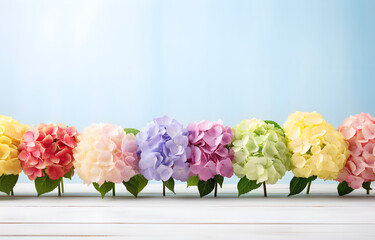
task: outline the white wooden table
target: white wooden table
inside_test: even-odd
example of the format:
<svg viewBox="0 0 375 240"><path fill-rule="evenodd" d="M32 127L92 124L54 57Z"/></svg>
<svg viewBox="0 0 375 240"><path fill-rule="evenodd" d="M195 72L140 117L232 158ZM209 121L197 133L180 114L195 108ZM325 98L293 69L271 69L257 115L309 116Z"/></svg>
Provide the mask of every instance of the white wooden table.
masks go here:
<svg viewBox="0 0 375 240"><path fill-rule="evenodd" d="M176 196L169 192L165 198L161 196L162 185L156 184L149 184L137 199L128 194L122 185L116 185L116 198L109 195L102 200L92 186L88 187L80 184L66 184L64 197L56 197L56 191L37 198L32 184L17 184L14 197L0 196L0 239L164 239L248 239L258 237L258 239L320 239L375 239L375 194L366 197L364 190L358 190L345 197L337 197L336 185L312 185L310 196L302 195L287 198L288 185L268 185L268 198L263 197L262 189L237 198L236 185L227 184L219 191L216 199L211 196L200 198L195 187L188 188L184 185L176 185Z"/></svg>

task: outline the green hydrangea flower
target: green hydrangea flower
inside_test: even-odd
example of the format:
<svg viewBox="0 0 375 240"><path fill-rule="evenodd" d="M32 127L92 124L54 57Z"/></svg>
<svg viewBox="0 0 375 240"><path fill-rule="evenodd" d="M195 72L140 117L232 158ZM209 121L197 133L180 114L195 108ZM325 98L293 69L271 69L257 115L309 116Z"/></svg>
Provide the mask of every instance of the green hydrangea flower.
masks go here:
<svg viewBox="0 0 375 240"><path fill-rule="evenodd" d="M287 146L287 140L284 132L280 126L276 123L271 121L263 121L254 118L250 120L245 119L239 124L232 128L234 135L231 146L235 153L235 157L233 163L234 174L240 178L245 176L250 180L255 180L259 183L265 182L268 184L274 184L284 176L289 167L291 154Z"/></svg>

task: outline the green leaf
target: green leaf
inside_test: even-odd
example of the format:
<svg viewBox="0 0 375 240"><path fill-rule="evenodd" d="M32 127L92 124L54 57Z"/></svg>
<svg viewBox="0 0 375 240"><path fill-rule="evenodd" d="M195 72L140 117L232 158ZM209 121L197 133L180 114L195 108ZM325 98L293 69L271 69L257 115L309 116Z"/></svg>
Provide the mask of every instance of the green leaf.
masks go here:
<svg viewBox="0 0 375 240"><path fill-rule="evenodd" d="M310 176L311 177L307 178L309 183L310 182L311 182L317 179L317 176Z"/></svg>
<svg viewBox="0 0 375 240"><path fill-rule="evenodd" d="M172 177L167 181L163 181L164 185L171 191L175 194L176 194L174 190L175 183L173 178Z"/></svg>
<svg viewBox="0 0 375 240"><path fill-rule="evenodd" d="M216 182L220 185L221 189L223 184L224 178L224 177L220 175L215 175L215 178Z"/></svg>
<svg viewBox="0 0 375 240"><path fill-rule="evenodd" d="M0 176L0 191L5 193L9 196L14 187L17 182L19 175L7 175L3 174L5 175Z"/></svg>
<svg viewBox="0 0 375 240"><path fill-rule="evenodd" d="M70 181L73 175L73 171L71 168L64 176L64 178L70 179Z"/></svg>
<svg viewBox="0 0 375 240"><path fill-rule="evenodd" d="M371 181L367 182L364 182L362 185L363 188L369 191L373 189L370 187L371 183Z"/></svg>
<svg viewBox="0 0 375 240"><path fill-rule="evenodd" d="M199 181L198 185L198 189L200 194L200 197L206 196L207 195L213 191L215 186L215 181L214 179L210 179L207 181Z"/></svg>
<svg viewBox="0 0 375 240"><path fill-rule="evenodd" d="M198 176L190 176L187 182L187 187L192 186L197 186L200 180Z"/></svg>
<svg viewBox="0 0 375 240"><path fill-rule="evenodd" d="M257 183L257 181L255 180L249 180L246 176L242 178L241 178L237 185L238 192L238 196L240 196L260 187L263 184L261 183Z"/></svg>
<svg viewBox="0 0 375 240"><path fill-rule="evenodd" d="M293 178L290 183L290 194L287 196L290 196L295 195L300 193L305 189L309 182L315 181L314 180L318 177L314 176L312 176L308 178L294 177Z"/></svg>
<svg viewBox="0 0 375 240"><path fill-rule="evenodd" d="M112 182L105 182L101 185L99 187L99 184L94 182L93 185L97 191L101 193L101 195L102 199L103 199L107 192L111 191L114 187L114 183Z"/></svg>
<svg viewBox="0 0 375 240"><path fill-rule="evenodd" d="M264 120L264 122L268 124L272 124L277 128L279 128L285 135L285 133L282 127L277 123L271 120Z"/></svg>
<svg viewBox="0 0 375 240"><path fill-rule="evenodd" d="M132 133L135 137L140 131L138 129L130 128L124 128L124 130L126 133L127 134Z"/></svg>
<svg viewBox="0 0 375 240"><path fill-rule="evenodd" d="M53 180L51 179L46 175L45 176L36 178L35 181L35 187L37 191L38 195L38 197L41 195L52 191L59 186L60 182L60 179Z"/></svg>
<svg viewBox="0 0 375 240"><path fill-rule="evenodd" d="M351 193L354 189L348 186L347 182L346 181L342 181L344 182L339 183L337 187L338 192L339 196L341 196Z"/></svg>
<svg viewBox="0 0 375 240"><path fill-rule="evenodd" d="M148 181L143 175L139 174L134 176L127 182L122 181L124 185L129 192L136 197L137 197L139 193L143 190L143 188L147 185Z"/></svg>

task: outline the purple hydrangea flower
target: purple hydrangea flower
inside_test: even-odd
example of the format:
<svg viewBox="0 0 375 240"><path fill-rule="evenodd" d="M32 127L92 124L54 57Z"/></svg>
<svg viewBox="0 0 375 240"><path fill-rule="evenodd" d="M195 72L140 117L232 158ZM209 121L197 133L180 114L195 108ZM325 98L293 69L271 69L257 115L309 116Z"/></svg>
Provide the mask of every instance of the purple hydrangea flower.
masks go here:
<svg viewBox="0 0 375 240"><path fill-rule="evenodd" d="M138 146L138 154L140 155L139 168L142 175L149 180L160 180L167 181L171 177L177 180L183 181L187 181L189 177L189 173L190 169L187 160L190 156L190 148L188 148L188 132L181 123L164 115L163 117L154 119L154 120L146 125L136 136L136 142Z"/></svg>

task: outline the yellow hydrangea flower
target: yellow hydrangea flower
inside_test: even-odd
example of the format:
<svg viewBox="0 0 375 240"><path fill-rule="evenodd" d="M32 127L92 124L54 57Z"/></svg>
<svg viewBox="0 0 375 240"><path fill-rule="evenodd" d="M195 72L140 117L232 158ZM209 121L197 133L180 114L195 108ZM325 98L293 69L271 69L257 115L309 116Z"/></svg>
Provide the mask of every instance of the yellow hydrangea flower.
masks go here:
<svg viewBox="0 0 375 240"><path fill-rule="evenodd" d="M289 116L283 127L284 130L288 139L288 146L293 154L291 158L290 170L292 170L295 176L306 178L312 176L316 176L325 180L332 179L336 179L339 172L344 166L349 155L348 144L340 132L335 131L334 127L325 121L321 115L314 111L310 113L297 111Z"/></svg>
<svg viewBox="0 0 375 240"><path fill-rule="evenodd" d="M13 174L14 175L18 175L22 170L21 164L18 158L18 145L19 145L24 133L29 129L29 126L22 124L10 117L2 115L0 115L0 176L4 174L7 175Z"/></svg>

